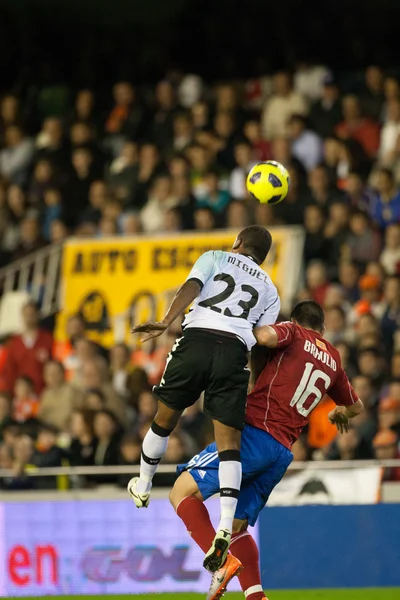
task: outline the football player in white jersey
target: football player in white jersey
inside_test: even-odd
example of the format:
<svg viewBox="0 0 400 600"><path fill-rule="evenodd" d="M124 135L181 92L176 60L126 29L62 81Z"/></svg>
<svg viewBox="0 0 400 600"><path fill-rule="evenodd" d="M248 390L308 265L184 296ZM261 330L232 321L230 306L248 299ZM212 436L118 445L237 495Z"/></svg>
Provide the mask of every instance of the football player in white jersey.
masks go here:
<svg viewBox="0 0 400 600"><path fill-rule="evenodd" d="M144 332L143 342L159 336L194 302L183 324L183 336L176 341L168 357L166 367L159 385L154 387L154 393L159 398L158 410L153 423L143 442L139 478L132 478L128 485L128 491L138 508L148 507L153 475L167 447L169 437L184 410L195 402L204 391L204 411L213 419L215 439L220 462L219 469L221 516L216 536L204 562L204 567L213 572L217 571L225 561L231 538L233 521L241 483L240 441L244 420L249 373L247 366L247 354L256 342L253 332L255 326L274 324L279 314L280 302L277 290L270 278L260 267L269 252L272 242L271 234L263 227L255 225L242 230L235 241L231 252L211 251L204 253L196 262L186 281L178 291L163 321L147 323L134 327L132 333Z"/></svg>

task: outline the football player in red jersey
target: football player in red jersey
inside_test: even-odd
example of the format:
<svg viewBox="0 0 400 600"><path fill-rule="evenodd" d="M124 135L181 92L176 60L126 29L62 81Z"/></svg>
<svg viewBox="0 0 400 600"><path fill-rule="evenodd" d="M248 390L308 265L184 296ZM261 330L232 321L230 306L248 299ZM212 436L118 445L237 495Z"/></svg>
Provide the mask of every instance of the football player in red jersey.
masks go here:
<svg viewBox="0 0 400 600"><path fill-rule="evenodd" d="M248 524L254 525L272 490L280 481L292 460L291 448L308 422L308 416L327 393L337 405L329 415L329 420L343 433L348 431L350 419L358 415L363 408L342 367L338 351L323 338L324 326L324 311L315 301L305 301L295 305L289 322L256 328L254 332L259 345L252 355L251 392L247 396L246 423L242 437L241 456L243 471L242 485L236 511L230 553L223 566L213 574L208 600L216 600L223 594L230 579L237 574L247 600L265 600L259 569L257 546L247 530ZM215 534L204 501L218 492L218 454L214 443L178 469L179 476L170 494L171 503L198 545L206 552Z"/></svg>

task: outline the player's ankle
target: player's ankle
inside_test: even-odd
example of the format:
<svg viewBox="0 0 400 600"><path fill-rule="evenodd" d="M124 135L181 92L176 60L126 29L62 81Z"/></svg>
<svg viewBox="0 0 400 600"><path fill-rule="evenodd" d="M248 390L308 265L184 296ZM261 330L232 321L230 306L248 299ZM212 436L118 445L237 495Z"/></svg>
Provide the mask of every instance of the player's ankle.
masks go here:
<svg viewBox="0 0 400 600"><path fill-rule="evenodd" d="M147 481L140 478L139 479L137 483L136 489L139 494L145 494L150 492L152 488L152 483L151 481Z"/></svg>

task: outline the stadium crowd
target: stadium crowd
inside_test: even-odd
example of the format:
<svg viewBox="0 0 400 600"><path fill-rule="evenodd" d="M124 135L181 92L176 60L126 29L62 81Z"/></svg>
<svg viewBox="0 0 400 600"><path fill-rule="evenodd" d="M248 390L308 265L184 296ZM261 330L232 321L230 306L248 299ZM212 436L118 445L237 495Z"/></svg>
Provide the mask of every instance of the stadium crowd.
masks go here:
<svg viewBox="0 0 400 600"><path fill-rule="evenodd" d="M23 97L9 93L0 102L0 263L4 266L50 243L62 242L70 235L89 237L197 230L204 232L223 227L239 229L249 224L305 226L305 278L297 299L314 298L326 311L326 338L338 348L351 381L366 408L347 435L338 436L326 418L333 405L327 397L312 414L309 427L293 450L295 460L392 458L399 457L400 408L400 85L396 78L373 65L351 86L342 86L325 67L306 67L293 75L285 72L239 84L235 82L208 86L198 76L186 75L178 81L162 80L150 92L123 81L115 83L109 108L100 106L94 90L79 89L71 106L63 93L42 95L42 102L27 112ZM54 345L51 333L40 328L38 307L29 302L23 309L24 333L4 342L0 362L0 469L10 469L10 476L1 480L2 489L61 486L57 478L27 478L24 473L26 466L139 464L141 443L157 407L150 386L158 381L178 330L165 335L150 349L132 349L120 343L109 350L89 340L81 315L72 315L68 322L68 344ZM291 184L287 200L273 207L256 203L245 191L246 174L256 162L270 159L283 163L290 170ZM187 412L170 440L165 460L172 464L184 461L211 439L210 425L201 410L201 400ZM78 484L125 483L125 477L92 475ZM400 481L400 469L386 469L385 478Z"/></svg>

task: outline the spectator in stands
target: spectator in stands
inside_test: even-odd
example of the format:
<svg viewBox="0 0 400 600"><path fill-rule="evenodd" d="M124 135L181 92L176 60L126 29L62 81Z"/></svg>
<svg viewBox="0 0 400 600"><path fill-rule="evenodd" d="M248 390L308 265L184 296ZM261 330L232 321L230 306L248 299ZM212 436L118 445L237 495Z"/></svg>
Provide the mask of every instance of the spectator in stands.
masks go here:
<svg viewBox="0 0 400 600"><path fill-rule="evenodd" d="M256 161L268 161L271 157L271 147L269 142L262 136L261 125L257 120L253 119L245 123L244 127L243 132L246 137L251 145L253 151L252 158Z"/></svg>
<svg viewBox="0 0 400 600"><path fill-rule="evenodd" d="M139 151L138 146L135 142L127 141L123 145L119 154L110 164L107 177L107 181L111 191L115 197L122 201L125 208L135 208L135 193L138 179L139 157Z"/></svg>
<svg viewBox="0 0 400 600"><path fill-rule="evenodd" d="M34 214L27 216L21 221L20 230L20 240L18 245L13 254L13 260L18 260L24 258L30 254L42 248L46 243L41 234L40 225L38 217Z"/></svg>
<svg viewBox="0 0 400 600"><path fill-rule="evenodd" d="M352 427L346 435L338 435L335 439L330 449L328 449L326 458L329 460L355 460L366 457L361 456L361 450L360 446L361 440L356 428Z"/></svg>
<svg viewBox="0 0 400 600"><path fill-rule="evenodd" d="M234 147L234 154L236 166L231 173L229 180L229 193L233 199L242 200L247 197L246 183L247 177L252 167L256 164L252 157L252 149L250 144L245 140L241 140L236 143Z"/></svg>
<svg viewBox="0 0 400 600"><path fill-rule="evenodd" d="M292 142L292 150L293 156L297 158L305 167L308 172L313 169L323 161L323 145L322 140L319 135L312 131L307 127L307 123L305 117L301 115L295 114L290 119L288 125L288 130L289 136Z"/></svg>
<svg viewBox="0 0 400 600"><path fill-rule="evenodd" d="M182 435L178 432L174 432L170 435L167 449L163 457L163 461L165 464L169 464L176 465L174 464L184 463L190 459L191 454L185 446L184 440Z"/></svg>
<svg viewBox="0 0 400 600"><path fill-rule="evenodd" d="M286 133L286 126L289 119L293 114L306 114L306 104L304 98L299 94L293 91L291 78L289 74L285 72L281 72L274 75L273 86L273 94L263 107L262 120L263 135L269 140L279 136L284 136Z"/></svg>
<svg viewBox="0 0 400 600"><path fill-rule="evenodd" d="M81 406L82 402L82 392L65 381L65 372L62 363L53 360L46 363L44 370L44 375L45 387L41 397L38 415L40 420L55 427L60 431L66 431L73 411Z"/></svg>
<svg viewBox="0 0 400 600"><path fill-rule="evenodd" d="M4 145L5 131L7 128L19 124L21 120L20 117L20 105L17 96L11 94L7 94L1 99L0 110L0 145Z"/></svg>
<svg viewBox="0 0 400 600"><path fill-rule="evenodd" d="M395 223L388 226L385 232L385 243L379 260L388 275L400 274L400 224Z"/></svg>
<svg viewBox="0 0 400 600"><path fill-rule="evenodd" d="M41 426L38 435L35 447L30 463L35 467L39 468L61 467L66 459L66 453L57 444L58 429L46 424ZM37 489L53 489L58 487L58 477L39 477L35 478L34 484Z"/></svg>
<svg viewBox="0 0 400 600"><path fill-rule="evenodd" d="M141 219L143 230L146 232L156 232L162 230L166 212L177 205L177 201L172 195L172 182L169 174L161 175L155 180L150 192L148 201L141 211Z"/></svg>
<svg viewBox="0 0 400 600"><path fill-rule="evenodd" d="M377 403L377 398L372 381L367 375L356 375L350 380L358 396L363 398L363 402L365 407L370 408L375 408Z"/></svg>
<svg viewBox="0 0 400 600"><path fill-rule="evenodd" d="M114 390L132 406L136 407L140 394L150 388L147 376L144 369L131 363L131 353L129 347L122 343L118 343L111 349L110 358L110 362L112 378L112 383Z"/></svg>
<svg viewBox="0 0 400 600"><path fill-rule="evenodd" d="M380 136L379 154L379 161L382 166L392 167L396 156L396 148L400 132L400 99L395 98L388 103L387 110L387 118L382 128Z"/></svg>
<svg viewBox="0 0 400 600"><path fill-rule="evenodd" d="M69 231L64 221L60 219L56 219L51 222L50 227L50 243L55 244L60 244L66 241L69 235Z"/></svg>
<svg viewBox="0 0 400 600"><path fill-rule="evenodd" d="M114 85L113 92L114 106L108 117L105 126L105 130L111 139L111 147L115 156L125 139L130 139L139 138L143 135L145 127L144 114L136 99L136 93L134 88L129 82L121 81Z"/></svg>
<svg viewBox="0 0 400 600"><path fill-rule="evenodd" d="M132 466L140 464L141 450L141 442L139 438L130 434L125 434L122 439L120 445L120 455L119 464L126 466ZM118 485L123 488L126 488L132 475L128 474L120 476L118 480Z"/></svg>
<svg viewBox="0 0 400 600"><path fill-rule="evenodd" d="M39 399L35 394L32 380L27 376L20 376L15 380L14 391L12 416L14 421L21 423L37 418L39 407Z"/></svg>
<svg viewBox="0 0 400 600"><path fill-rule="evenodd" d="M4 228L0 242L2 250L10 256L12 252L14 252L18 245L21 237L21 224L26 214L26 201L25 196L21 188L15 185L11 185L7 191L7 204L4 211L5 217Z"/></svg>
<svg viewBox="0 0 400 600"><path fill-rule="evenodd" d="M210 208L206 207L202 207L195 210L194 216L194 220L195 230L205 232L211 231L215 228L216 224L216 220L213 212Z"/></svg>
<svg viewBox="0 0 400 600"><path fill-rule="evenodd" d="M72 438L69 449L69 459L72 466L94 466L95 463L94 458L97 445L97 441L94 435L94 427L93 427L95 412L89 409L82 409L80 410L74 410L71 415L70 424L70 430Z"/></svg>
<svg viewBox="0 0 400 600"><path fill-rule="evenodd" d="M380 228L384 229L387 225L400 222L400 194L395 184L393 173L389 169L381 168L378 173L376 183L376 187L379 194L371 208L371 215L372 217Z"/></svg>
<svg viewBox="0 0 400 600"><path fill-rule="evenodd" d="M6 392L0 392L0 444L3 440L3 430L9 425L14 423L14 420L12 418L12 404L11 395Z"/></svg>
<svg viewBox="0 0 400 600"><path fill-rule="evenodd" d="M395 274L387 278L384 283L384 289L383 300L381 308L382 317L381 322L381 329L384 343L388 356L390 356L394 349L395 335L400 326L400 275Z"/></svg>
<svg viewBox="0 0 400 600"><path fill-rule="evenodd" d="M158 143L160 148L165 149L168 147L173 137L173 128L174 118L178 108L176 98L175 91L170 81L166 80L162 80L156 85L155 94L156 106L152 121L151 133Z"/></svg>
<svg viewBox="0 0 400 600"><path fill-rule="evenodd" d="M122 232L121 230L122 235L127 236L136 235L142 232L141 220L139 215L133 212L124 213L121 219L121 226Z"/></svg>
<svg viewBox="0 0 400 600"><path fill-rule="evenodd" d="M306 234L304 250L304 258L306 265L311 261L318 259L323 259L326 255L326 242L324 234L325 217L322 207L312 204L305 207L304 220Z"/></svg>
<svg viewBox="0 0 400 600"><path fill-rule="evenodd" d="M396 350L392 356L391 363L391 375L392 379L400 381L400 349Z"/></svg>
<svg viewBox="0 0 400 600"><path fill-rule="evenodd" d="M323 305L326 292L329 286L328 276L326 266L323 262L318 260L310 263L306 272L306 276L307 288L311 291L312 299L322 305Z"/></svg>
<svg viewBox="0 0 400 600"><path fill-rule="evenodd" d="M16 125L11 125L5 131L5 145L4 149L0 151L0 175L9 181L18 185L23 185L26 183L34 153L34 144L32 140L25 136L21 128Z"/></svg>
<svg viewBox="0 0 400 600"><path fill-rule="evenodd" d="M180 421L180 427L190 438L195 439L197 443L197 447L196 451L203 447L205 438L206 432L210 427L210 422L202 410L201 402L199 401L185 410Z"/></svg>
<svg viewBox="0 0 400 600"><path fill-rule="evenodd" d="M205 174L204 181L205 186L204 195L197 198L196 205L197 207L201 208L205 207L210 209L217 215L219 215L225 211L229 203L230 199L228 191L220 188L220 186L218 170L212 169Z"/></svg>
<svg viewBox="0 0 400 600"><path fill-rule="evenodd" d="M327 170L324 166L320 165L311 170L308 175L308 185L310 189L310 200L322 207L327 208L334 202L342 200L342 194L335 188L332 189L329 183L329 179Z"/></svg>
<svg viewBox="0 0 400 600"><path fill-rule="evenodd" d="M345 312L342 307L338 306L333 306L326 310L325 309L326 323L326 330L324 336L331 344L335 345L346 340L346 316Z"/></svg>
<svg viewBox="0 0 400 600"><path fill-rule="evenodd" d="M53 167L50 161L46 159L41 159L36 162L30 182L28 193L29 202L32 206L40 209L44 201L44 194L48 189L56 187L57 182Z"/></svg>
<svg viewBox="0 0 400 600"><path fill-rule="evenodd" d="M338 274L339 283L345 291L346 297L349 302L353 303L358 300L360 295L358 285L358 279L360 275L359 267L354 263L350 262L346 260L342 260L339 265Z"/></svg>
<svg viewBox="0 0 400 600"><path fill-rule="evenodd" d="M23 333L12 338L9 343L6 361L4 368L4 378L6 390L12 392L17 378L21 376L29 376L33 382L36 395L40 394L44 386L43 371L45 363L51 358L53 342L51 334L39 327L39 310L37 306L33 301L29 301L23 308L22 312L23 328Z"/></svg>
<svg viewBox="0 0 400 600"><path fill-rule="evenodd" d="M68 161L68 153L65 144L62 123L60 119L53 117L49 117L43 122L42 129L36 139L36 145L37 149L36 156L37 159L49 159L58 172L66 174Z"/></svg>
<svg viewBox="0 0 400 600"><path fill-rule="evenodd" d="M42 229L42 238L48 242L51 240L51 227L53 222L61 218L63 211L63 203L61 194L59 190L52 188L50 188L44 192L44 207L41 215Z"/></svg>
<svg viewBox="0 0 400 600"><path fill-rule="evenodd" d="M220 111L216 113L214 120L214 130L217 138L216 147L217 152L216 159L217 164L223 169L232 170L235 166L234 145L235 147L235 124L234 119L231 113L224 111Z"/></svg>
<svg viewBox="0 0 400 600"><path fill-rule="evenodd" d="M360 210L369 214L374 197L374 192L367 187L360 173L352 171L353 172L348 173L345 183L344 188L346 195L346 199L353 209Z"/></svg>
<svg viewBox="0 0 400 600"><path fill-rule="evenodd" d="M364 349L358 353L358 369L360 374L369 377L377 390L381 387L385 377L385 371L384 358L381 354L378 348L374 347Z"/></svg>
<svg viewBox="0 0 400 600"><path fill-rule="evenodd" d="M383 88L384 96L385 100L383 106L381 116L381 120L385 121L387 117L388 108L388 104L394 99L400 99L400 86L398 81L394 76L389 76L385 78Z"/></svg>
<svg viewBox="0 0 400 600"><path fill-rule="evenodd" d="M126 426L128 422L127 417L126 405L113 388L109 378L108 364L104 358L100 356L85 360L82 370L82 388L84 392L94 389L99 389L104 394L105 400L105 406L116 415L120 423Z"/></svg>
<svg viewBox="0 0 400 600"><path fill-rule="evenodd" d="M308 195L301 184L301 174L296 165L292 165L290 169L291 183L285 201L273 207L276 218L283 223L290 225L304 225L304 213L306 208L310 203Z"/></svg>
<svg viewBox="0 0 400 600"><path fill-rule="evenodd" d="M349 233L346 242L347 250L350 260L358 263L364 266L367 262L378 260L380 249L380 237L377 231L374 230L367 214L361 211L355 211L350 218L349 227Z"/></svg>
<svg viewBox="0 0 400 600"><path fill-rule="evenodd" d="M34 484L33 479L26 476L24 472L26 466L31 463L33 452L34 451L32 439L27 435L19 434L16 438L12 454L11 476L3 479L2 484L2 488L9 490L24 490L32 488Z"/></svg>
<svg viewBox="0 0 400 600"><path fill-rule="evenodd" d="M139 155L139 165L137 183L134 199L134 207L138 209L142 208L148 200L148 194L158 175L162 174L163 168L160 159L160 155L157 146L151 143L144 143L141 147Z"/></svg>
<svg viewBox="0 0 400 600"><path fill-rule="evenodd" d="M87 124L90 126L96 131L99 126L95 112L95 97L93 92L88 89L82 89L77 92L75 100L74 109L71 120L73 122L78 122Z"/></svg>
<svg viewBox="0 0 400 600"><path fill-rule="evenodd" d="M342 119L342 111L338 87L332 75L328 73L323 80L322 95L321 99L316 101L311 107L309 117L311 127L323 138L327 138L333 135L335 128Z"/></svg>
<svg viewBox="0 0 400 600"><path fill-rule="evenodd" d="M245 202L239 201L237 200L230 203L227 208L226 221L226 227L229 229L242 229L250 224L250 216L248 206Z"/></svg>
<svg viewBox="0 0 400 600"><path fill-rule="evenodd" d="M120 428L115 416L110 410L103 410L96 413L94 417L94 431L97 442L94 458L95 465L102 466L114 466L118 464L120 454L119 449L121 437ZM98 483L115 483L117 478L112 475L101 475L90 477Z"/></svg>
<svg viewBox="0 0 400 600"><path fill-rule="evenodd" d="M343 98L342 107L344 120L336 126L336 134L342 139L346 140L351 138L359 142L367 154L373 159L379 147L379 126L375 121L361 116L361 112L359 100L356 95L348 95Z"/></svg>
<svg viewBox="0 0 400 600"><path fill-rule="evenodd" d="M382 430L377 433L373 440L373 445L375 457L379 460L383 460L398 459L399 457L398 444L399 440L397 435L392 430ZM400 467L386 467L384 470L383 481L400 481Z"/></svg>
<svg viewBox="0 0 400 600"><path fill-rule="evenodd" d="M377 121L381 119L384 102L385 99L383 91L383 86L384 80L382 68L372 65L365 70L365 89L361 96L361 100L363 111L368 117Z"/></svg>

